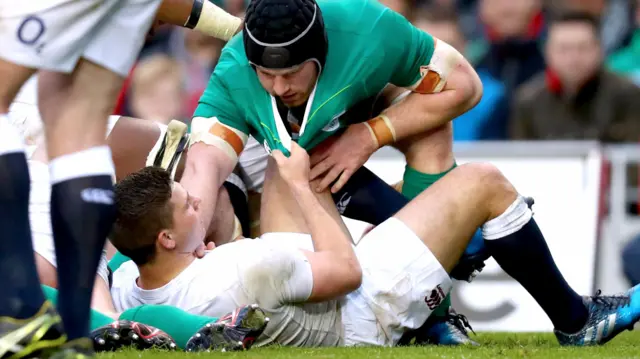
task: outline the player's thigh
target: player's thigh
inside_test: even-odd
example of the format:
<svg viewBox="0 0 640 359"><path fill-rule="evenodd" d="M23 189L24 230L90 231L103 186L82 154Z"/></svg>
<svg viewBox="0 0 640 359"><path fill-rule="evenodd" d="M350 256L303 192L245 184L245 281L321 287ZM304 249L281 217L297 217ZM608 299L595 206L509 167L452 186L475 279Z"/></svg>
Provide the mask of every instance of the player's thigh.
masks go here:
<svg viewBox="0 0 640 359"><path fill-rule="evenodd" d="M385 332L391 332L396 341L404 330L418 328L424 323L432 311L439 305L451 288L452 282L447 272L432 252L408 226L396 218L390 218L363 237L355 248L356 254L363 270L363 280L361 288L355 295L364 298L370 305L378 321L383 327Z"/></svg>
<svg viewBox="0 0 640 359"><path fill-rule="evenodd" d="M35 69L16 64L12 62L0 59L0 79L2 79L2 84L0 87L0 113L6 113L9 109L11 103L19 92L22 86L35 71Z"/></svg>
<svg viewBox="0 0 640 359"><path fill-rule="evenodd" d="M81 58L78 62L73 73L69 74L51 71L40 71L38 85L38 103L42 118L46 126L59 125L65 126L63 121L71 119L75 126L79 123L89 126L100 126L102 140L104 140L104 135L107 119L112 112L118 95L121 90L124 78L108 69L87 59ZM100 118L99 124L95 124L91 119L96 117ZM77 121L78 117L84 121Z"/></svg>
<svg viewBox="0 0 640 359"><path fill-rule="evenodd" d="M460 166L454 169L419 195L393 216L398 219L414 232L430 250L448 272L455 266L477 228L491 218L498 217L517 197L517 192L495 166L488 164L473 163Z"/></svg>

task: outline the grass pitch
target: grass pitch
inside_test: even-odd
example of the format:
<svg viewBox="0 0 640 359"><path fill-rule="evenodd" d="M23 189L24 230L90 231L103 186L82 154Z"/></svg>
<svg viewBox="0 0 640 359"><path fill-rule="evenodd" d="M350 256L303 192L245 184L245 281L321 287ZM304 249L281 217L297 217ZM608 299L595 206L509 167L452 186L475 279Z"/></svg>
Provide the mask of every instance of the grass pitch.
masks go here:
<svg viewBox="0 0 640 359"><path fill-rule="evenodd" d="M331 359L411 359L440 358L487 359L510 358L556 358L579 359L640 358L640 331L622 333L611 342L603 346L582 348L573 348L560 347L552 334L537 334L483 333L472 337L483 345L477 348L463 347L440 347L434 346L387 348L328 348L310 349L277 347L252 349L246 352L224 353L193 353L150 351L143 352L129 351L101 354L98 359L167 359L206 358L210 357L236 359L287 359L308 358Z"/></svg>

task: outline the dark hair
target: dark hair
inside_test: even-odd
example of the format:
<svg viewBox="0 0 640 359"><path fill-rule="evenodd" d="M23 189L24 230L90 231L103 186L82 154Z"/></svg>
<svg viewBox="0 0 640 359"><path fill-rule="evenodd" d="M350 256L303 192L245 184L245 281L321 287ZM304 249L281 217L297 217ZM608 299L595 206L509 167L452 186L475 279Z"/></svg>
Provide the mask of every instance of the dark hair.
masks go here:
<svg viewBox="0 0 640 359"><path fill-rule="evenodd" d="M549 25L550 28L556 25L572 23L581 23L586 24L591 26L593 30L596 37L600 38L600 22L598 17L592 15L586 12L574 11L561 11L552 16Z"/></svg>
<svg viewBox="0 0 640 359"><path fill-rule="evenodd" d="M173 227L173 206L170 202L172 194L172 181L168 172L159 167L146 167L132 174L123 179L115 185L115 195L117 215L110 237L111 242L122 254L129 257L138 265L143 265L152 261L155 255L156 241L159 231Z"/></svg>

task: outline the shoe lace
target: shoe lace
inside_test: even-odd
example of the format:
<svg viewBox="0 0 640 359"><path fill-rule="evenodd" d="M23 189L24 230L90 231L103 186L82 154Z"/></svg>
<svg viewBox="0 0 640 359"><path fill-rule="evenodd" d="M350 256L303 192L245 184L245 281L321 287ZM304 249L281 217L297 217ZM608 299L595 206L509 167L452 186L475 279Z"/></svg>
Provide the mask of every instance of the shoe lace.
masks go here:
<svg viewBox="0 0 640 359"><path fill-rule="evenodd" d="M459 330L466 335L468 333L467 329L471 331L474 335L476 334L465 315L453 312L449 312L446 316L446 321L451 324Z"/></svg>
<svg viewBox="0 0 640 359"><path fill-rule="evenodd" d="M602 296L601 290L598 290L595 295L590 297L593 302L601 305L609 309L616 309L630 305L630 297L626 295L622 295Z"/></svg>

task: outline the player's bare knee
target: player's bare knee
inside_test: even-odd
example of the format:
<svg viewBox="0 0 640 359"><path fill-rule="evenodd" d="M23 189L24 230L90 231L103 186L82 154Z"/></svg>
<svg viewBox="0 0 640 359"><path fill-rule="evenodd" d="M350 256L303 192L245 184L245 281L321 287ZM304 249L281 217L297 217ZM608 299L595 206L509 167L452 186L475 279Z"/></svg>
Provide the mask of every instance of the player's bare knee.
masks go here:
<svg viewBox="0 0 640 359"><path fill-rule="evenodd" d="M43 119L49 122L58 118L57 114L52 113L62 102L78 111L105 118L110 115L124 80L120 75L116 74L105 68L95 64L87 60L81 59L73 73L67 74L43 71L39 75L39 104L43 113Z"/></svg>
<svg viewBox="0 0 640 359"><path fill-rule="evenodd" d="M468 178L473 185L477 187L478 193L486 193L490 195L496 195L502 192L508 192L515 191L513 187L499 169L492 164L488 163L470 163L459 166L467 173Z"/></svg>
<svg viewBox="0 0 640 359"><path fill-rule="evenodd" d="M499 169L491 163L471 163L463 165L470 171L470 179L474 179L474 183L477 188L473 191L484 198L483 202L491 213L495 213L500 214L517 198L518 194L515 188Z"/></svg>

